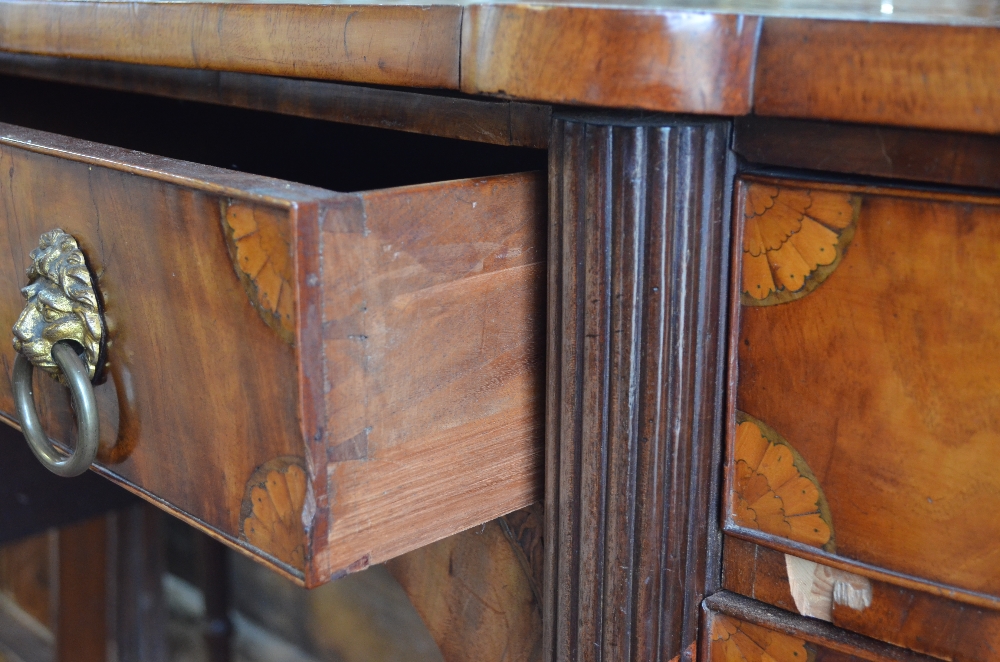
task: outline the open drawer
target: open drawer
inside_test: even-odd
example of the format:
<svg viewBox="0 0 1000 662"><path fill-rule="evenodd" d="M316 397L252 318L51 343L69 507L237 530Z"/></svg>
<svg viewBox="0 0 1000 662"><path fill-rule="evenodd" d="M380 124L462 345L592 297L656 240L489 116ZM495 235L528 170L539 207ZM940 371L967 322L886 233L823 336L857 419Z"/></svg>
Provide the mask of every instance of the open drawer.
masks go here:
<svg viewBox="0 0 1000 662"><path fill-rule="evenodd" d="M10 330L24 306L25 269L42 233L58 227L78 240L102 300L108 329L106 379L95 388L100 418L100 447L94 470L308 586L387 559L531 503L540 496L543 392L545 178L541 173L505 175L347 194L140 153L0 123L0 220L7 258L0 263L0 326ZM65 387L35 371L35 401L44 428L52 440L72 446L77 432ZM14 422L10 375L15 353L9 341L0 344L6 379L0 380L0 415Z"/></svg>

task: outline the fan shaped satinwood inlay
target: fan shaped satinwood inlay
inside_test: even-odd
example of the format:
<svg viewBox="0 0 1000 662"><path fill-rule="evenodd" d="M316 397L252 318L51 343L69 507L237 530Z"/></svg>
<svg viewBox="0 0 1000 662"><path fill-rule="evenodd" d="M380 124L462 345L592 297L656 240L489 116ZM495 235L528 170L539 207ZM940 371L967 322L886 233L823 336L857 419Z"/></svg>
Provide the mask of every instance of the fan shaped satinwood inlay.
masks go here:
<svg viewBox="0 0 1000 662"><path fill-rule="evenodd" d="M734 448L732 515L735 524L834 552L833 530L829 509L819 484L803 459L785 440L763 423L741 412L738 414Z"/></svg>
<svg viewBox="0 0 1000 662"><path fill-rule="evenodd" d="M742 239L742 272L741 301L744 305L763 306L790 302L808 294L826 279L838 265L853 235L861 203L860 196L831 191L811 190L746 181L742 186L744 223Z"/></svg>
<svg viewBox="0 0 1000 662"><path fill-rule="evenodd" d="M288 456L274 459L258 468L248 481L241 511L241 530L243 539L263 551L299 570L305 567L306 534L303 519L303 510L307 494L307 476L302 458Z"/></svg>
<svg viewBox="0 0 1000 662"><path fill-rule="evenodd" d="M804 640L742 621L722 614L714 614L712 618L711 631L711 662L809 662L815 658Z"/></svg>
<svg viewBox="0 0 1000 662"><path fill-rule="evenodd" d="M222 217L228 248L238 276L261 318L289 344L294 342L296 324L295 311L294 259L292 255L291 227L287 217L268 207L237 201L231 201L224 205Z"/></svg>

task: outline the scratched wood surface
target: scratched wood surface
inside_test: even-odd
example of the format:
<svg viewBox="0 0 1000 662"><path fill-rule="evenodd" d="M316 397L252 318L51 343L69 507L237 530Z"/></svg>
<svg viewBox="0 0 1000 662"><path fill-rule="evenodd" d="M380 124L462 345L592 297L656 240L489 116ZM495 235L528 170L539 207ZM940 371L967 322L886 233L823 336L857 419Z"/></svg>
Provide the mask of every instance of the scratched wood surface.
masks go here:
<svg viewBox="0 0 1000 662"><path fill-rule="evenodd" d="M903 587L945 594L976 606L996 608L1000 594L1000 547L987 543L1000 537L1000 476L986 459L1000 451L997 414L1000 374L995 342L1000 330L1000 278L995 268L1000 232L1000 199L762 179L743 182L735 219L742 232L737 244L738 323L732 336L735 384L729 446L729 526L737 535Z"/></svg>
<svg viewBox="0 0 1000 662"><path fill-rule="evenodd" d="M991 609L971 606L948 598L872 580L872 596L870 605L859 610L834 601L830 620L835 626L942 659L968 662L993 659L1000 648L1000 612ZM794 613L800 613L792 596L785 554L767 547L727 536L725 540L723 559L723 588Z"/></svg>
<svg viewBox="0 0 1000 662"><path fill-rule="evenodd" d="M40 233L57 226L77 237L102 292L109 329L109 378L95 389L102 423L98 470L170 511L298 580L315 585L338 573L367 566L524 506L539 498L541 435L544 229L544 176L514 175L346 195L1 125L0 160L9 176L0 216L12 257L0 269L0 321L11 327L22 308L23 269ZM54 381L36 375L36 395L43 423L51 437L71 445L76 430L64 393ZM0 410L11 421L9 379L0 384ZM9 375L13 349L0 354Z"/></svg>

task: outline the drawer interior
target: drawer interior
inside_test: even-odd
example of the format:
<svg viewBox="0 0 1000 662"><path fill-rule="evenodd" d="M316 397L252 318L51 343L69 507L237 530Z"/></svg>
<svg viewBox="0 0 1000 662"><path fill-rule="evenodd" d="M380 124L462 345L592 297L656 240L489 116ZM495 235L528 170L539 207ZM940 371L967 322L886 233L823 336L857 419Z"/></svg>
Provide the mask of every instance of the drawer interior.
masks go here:
<svg viewBox="0 0 1000 662"><path fill-rule="evenodd" d="M301 183L335 191L351 192L476 177L546 169L546 150L492 145L243 109L1 75L0 122L7 123L172 158Z"/></svg>

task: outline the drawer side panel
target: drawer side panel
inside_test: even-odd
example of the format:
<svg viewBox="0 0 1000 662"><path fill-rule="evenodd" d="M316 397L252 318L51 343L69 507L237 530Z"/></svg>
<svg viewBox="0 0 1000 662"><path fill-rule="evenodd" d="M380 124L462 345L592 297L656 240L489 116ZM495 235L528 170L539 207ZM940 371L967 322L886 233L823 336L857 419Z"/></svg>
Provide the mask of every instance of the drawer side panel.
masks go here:
<svg viewBox="0 0 1000 662"><path fill-rule="evenodd" d="M328 469L329 528L326 541L314 540L314 549L327 546L315 559L319 576L379 562L528 504L540 497L543 404L544 264L545 179L539 172L359 194L357 206L345 207L327 216L323 230L324 330Z"/></svg>

